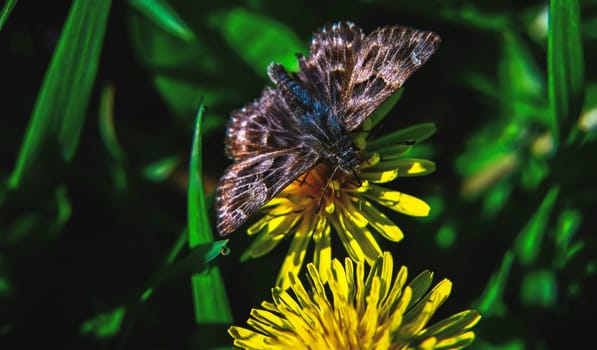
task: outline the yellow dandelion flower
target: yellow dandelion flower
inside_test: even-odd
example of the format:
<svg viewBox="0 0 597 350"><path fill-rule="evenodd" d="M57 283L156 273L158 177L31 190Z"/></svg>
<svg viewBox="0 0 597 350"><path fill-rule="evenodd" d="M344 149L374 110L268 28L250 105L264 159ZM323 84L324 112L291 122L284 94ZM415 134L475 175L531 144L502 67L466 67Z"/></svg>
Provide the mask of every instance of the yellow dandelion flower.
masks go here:
<svg viewBox="0 0 597 350"><path fill-rule="evenodd" d="M293 237L288 253L282 265L276 284L283 288L287 287L289 273L298 274L302 266L310 240L314 242L314 262L322 276L322 268L329 265L331 260L331 230L336 231L351 259L358 262L365 261L372 265L382 252L375 238L376 233L393 242L399 242L403 237L403 232L377 206L382 206L409 216L427 216L430 209L429 205L417 197L381 186L380 184L389 182L400 176L416 176L425 175L435 170L434 163L428 160L402 157L414 144L430 136L435 130L434 124L422 124L398 131L377 139L367 140L370 124L366 123L365 128L353 136L353 142L361 147L361 163L355 174L345 174L339 171L330 179L330 169L326 163L321 163L298 178L261 209L263 216L247 229L247 234L257 236L240 260L259 257L272 250L280 241L289 236Z"/></svg>
<svg viewBox="0 0 597 350"><path fill-rule="evenodd" d="M296 275L290 274L290 287L287 291L275 286L272 291L273 302L264 302L261 309L253 309L247 323L250 328L232 326L228 332L234 339L234 346L244 349L272 350L285 349L459 349L470 345L474 339L473 328L481 318L477 310L465 310L429 326L429 321L439 307L450 296L451 282L445 278L430 290L433 274L426 270L407 284L407 268L402 265L394 278L392 255L386 251L371 267L366 278L364 262L356 262L356 270L352 259L346 258L344 266L335 258L324 271L327 277L323 278L313 263L307 265L310 290L308 292Z"/></svg>

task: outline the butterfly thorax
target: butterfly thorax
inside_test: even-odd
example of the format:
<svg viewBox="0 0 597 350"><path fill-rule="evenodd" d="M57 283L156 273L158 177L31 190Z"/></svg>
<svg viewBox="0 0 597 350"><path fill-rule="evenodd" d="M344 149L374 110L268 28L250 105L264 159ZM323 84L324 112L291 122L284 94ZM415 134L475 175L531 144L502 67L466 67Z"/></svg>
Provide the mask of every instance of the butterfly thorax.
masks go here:
<svg viewBox="0 0 597 350"><path fill-rule="evenodd" d="M337 167L341 171L346 174L352 173L359 168L360 162L358 156L358 150L351 140L347 135L342 135L339 139L329 144L321 146L320 157L329 163L333 168Z"/></svg>
<svg viewBox="0 0 597 350"><path fill-rule="evenodd" d="M352 173L359 168L358 150L351 140L349 134L344 128L328 102L321 98L317 92L309 90L296 81L290 78L281 65L274 64L269 67L270 78L282 89L287 92L287 103L292 106L293 112L299 115L299 124L295 126L296 137L300 139L304 148L318 153L319 159L328 162L335 169L336 167L344 173Z"/></svg>

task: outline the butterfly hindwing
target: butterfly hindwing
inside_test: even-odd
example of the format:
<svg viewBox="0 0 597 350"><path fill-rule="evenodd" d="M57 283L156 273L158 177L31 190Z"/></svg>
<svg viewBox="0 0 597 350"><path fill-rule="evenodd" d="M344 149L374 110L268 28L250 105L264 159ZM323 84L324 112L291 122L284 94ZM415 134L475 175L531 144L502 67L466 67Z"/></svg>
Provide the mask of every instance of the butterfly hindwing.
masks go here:
<svg viewBox="0 0 597 350"><path fill-rule="evenodd" d="M216 195L216 204L218 220L218 230L222 236L230 233L240 226L247 218L270 200L299 176L314 166L318 158L317 154L312 153L307 150L296 149L285 149L259 154L236 161L226 171L219 183Z"/></svg>

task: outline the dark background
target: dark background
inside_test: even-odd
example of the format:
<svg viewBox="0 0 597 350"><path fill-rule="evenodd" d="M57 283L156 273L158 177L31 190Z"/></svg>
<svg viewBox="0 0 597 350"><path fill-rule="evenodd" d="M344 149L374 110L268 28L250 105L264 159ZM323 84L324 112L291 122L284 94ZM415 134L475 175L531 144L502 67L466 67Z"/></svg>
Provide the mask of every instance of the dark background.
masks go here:
<svg viewBox="0 0 597 350"><path fill-rule="evenodd" d="M437 171L427 177L398 179L391 187L426 199L433 206L430 218L420 219L387 213L405 231L405 239L397 244L378 239L383 248L392 251L397 263L408 265L411 276L424 269L434 270L437 281L447 276L455 283L451 295L436 319L476 306L488 290L498 291L497 300L481 311L484 317L476 329L478 349L555 349L569 346L572 341L590 340L595 306L595 197L593 132L580 132L585 141L561 146L548 154L533 151L534 142L549 131L546 33L533 38L528 29L548 4L544 2L487 1L480 4L463 1L433 1L420 5L409 2L378 1L280 2L275 5L260 1L209 3L176 0L170 3L196 35L198 43L185 44L163 32L130 2L114 1L110 12L99 67L76 154L68 164L45 161L35 175L34 186L0 197L0 338L1 347L19 349L40 344L47 348L115 348L120 340L125 348L209 348L204 336L207 328L195 323L189 275L180 277L158 289L141 311L126 337L118 332L104 338L80 331L83 323L132 300L173 246L186 225L188 160L199 97L205 97L203 172L209 204L218 178L229 163L223 149L224 124L230 112L257 97L266 83L265 66L252 66L238 46L226 39L226 18L241 13L252 26L247 32L275 23L291 30L306 48L312 32L328 22L352 20L368 32L379 26L401 24L437 32L443 39L437 54L409 80L402 98L379 128L385 132L423 122L435 122L439 131L421 147L418 155L436 161ZM46 70L70 7L70 2L19 1L0 32L1 102L3 116L0 122L0 179L4 183L12 171ZM237 260L251 240L240 230L229 237L231 254L214 260L222 272L236 324L244 324L251 309L267 299L290 241L283 242L268 256L240 264ZM586 88L582 113L595 109L595 28L595 1L582 1L581 6ZM98 119L100 94L107 85L115 87L114 126L126 160L114 162L100 133ZM533 245L540 246L538 256L526 265L517 247L549 189L559 185L558 196L549 214L539 219L545 227ZM483 171L499 175L483 189L465 197L460 190L468 177ZM162 180L147 176L147 167L169 156L179 160ZM581 217L567 244L557 239L565 213L572 211ZM72 208L66 220L58 220L57 187ZM267 61L269 52L294 48L284 41L269 43L258 56ZM491 168L503 156L514 155L519 160L513 169ZM513 263L499 282L493 279L507 254L513 255ZM343 258L344 250L333 236L336 257ZM172 48L197 45L186 50L164 49L163 42L170 40ZM452 243L442 244L445 232L455 233ZM119 185L119 174L125 174L125 187ZM577 114L567 126L576 126ZM181 90L181 81L191 87Z"/></svg>

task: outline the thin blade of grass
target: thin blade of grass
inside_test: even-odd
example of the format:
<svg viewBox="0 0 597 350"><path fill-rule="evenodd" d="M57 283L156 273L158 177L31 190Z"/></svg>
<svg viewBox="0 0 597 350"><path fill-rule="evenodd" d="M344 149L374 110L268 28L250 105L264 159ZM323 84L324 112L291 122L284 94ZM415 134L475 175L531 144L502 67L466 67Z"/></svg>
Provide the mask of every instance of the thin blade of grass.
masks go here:
<svg viewBox="0 0 597 350"><path fill-rule="evenodd" d="M551 0L549 11L549 25L547 59L548 65L548 87L552 118L551 127L554 141L558 143L566 138L581 110L584 90L584 69L582 35L579 4L577 0Z"/></svg>
<svg viewBox="0 0 597 350"><path fill-rule="evenodd" d="M0 30L2 30L3 26L13 9L17 2L17 0L7 0L0 11Z"/></svg>
<svg viewBox="0 0 597 350"><path fill-rule="evenodd" d="M47 71L35 105L15 167L8 182L8 187L14 189L19 187L24 178L40 173L39 169L47 169L42 162L51 159L61 159L67 162L72 158L78 144L88 102L95 79L108 17L111 1L97 1L75 0L72 5L61 35Z"/></svg>
<svg viewBox="0 0 597 350"><path fill-rule="evenodd" d="M100 110L98 122L99 132L102 140L108 152L113 159L121 163L125 158L125 154L116 136L114 121L114 110L115 88L114 84L110 84L103 87L100 102Z"/></svg>
<svg viewBox="0 0 597 350"><path fill-rule="evenodd" d="M187 41L192 41L194 38L194 33L171 6L170 4L165 1L159 0L128 0L129 4L147 17L164 30L182 40Z"/></svg>
<svg viewBox="0 0 597 350"><path fill-rule="evenodd" d="M192 249L199 244L212 242L213 238L207 213L203 182L201 177L202 171L202 150L201 125L204 107L201 101L197 114L191 154L189 174L188 203L189 244ZM206 273L192 275L192 284L196 323L229 323L233 320L222 278L218 267L214 266Z"/></svg>

